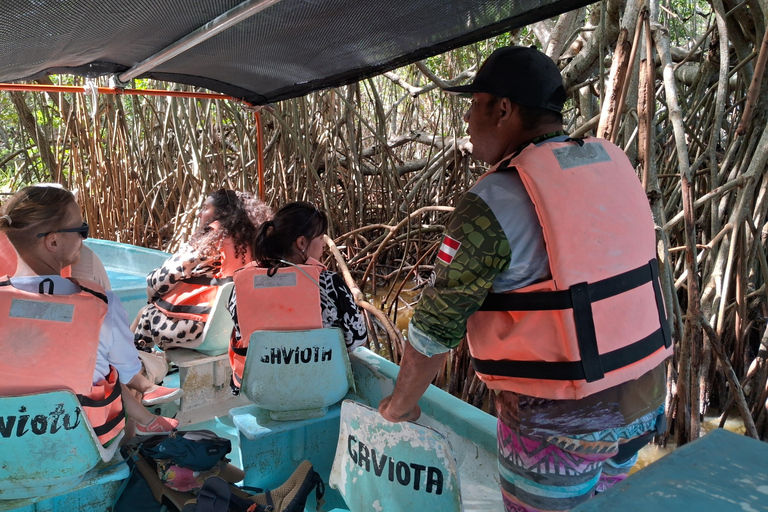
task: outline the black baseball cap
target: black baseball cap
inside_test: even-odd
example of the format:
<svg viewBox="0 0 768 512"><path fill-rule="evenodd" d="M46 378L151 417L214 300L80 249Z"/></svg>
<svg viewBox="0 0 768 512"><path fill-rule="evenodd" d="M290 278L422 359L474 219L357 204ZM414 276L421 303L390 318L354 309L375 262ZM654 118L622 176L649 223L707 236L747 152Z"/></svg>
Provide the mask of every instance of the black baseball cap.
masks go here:
<svg viewBox="0 0 768 512"><path fill-rule="evenodd" d="M501 98L507 98L517 104L530 107L538 107L558 112L562 110L566 97L561 75L555 63L547 56L534 48L517 46L510 46L497 49L484 62L470 85L443 88L446 92L458 94L488 93Z"/></svg>

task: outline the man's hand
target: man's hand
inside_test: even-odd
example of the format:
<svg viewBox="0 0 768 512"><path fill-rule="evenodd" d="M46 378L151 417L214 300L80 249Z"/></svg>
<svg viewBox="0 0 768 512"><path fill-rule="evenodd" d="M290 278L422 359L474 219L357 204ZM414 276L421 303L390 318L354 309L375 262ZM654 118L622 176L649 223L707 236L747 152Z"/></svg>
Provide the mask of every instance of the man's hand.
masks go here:
<svg viewBox="0 0 768 512"><path fill-rule="evenodd" d="M415 421L420 417L421 413L420 407L416 405L410 410L403 413L391 410L391 402L392 396L390 395L381 400L378 409L383 418L393 423L396 423L404 421Z"/></svg>

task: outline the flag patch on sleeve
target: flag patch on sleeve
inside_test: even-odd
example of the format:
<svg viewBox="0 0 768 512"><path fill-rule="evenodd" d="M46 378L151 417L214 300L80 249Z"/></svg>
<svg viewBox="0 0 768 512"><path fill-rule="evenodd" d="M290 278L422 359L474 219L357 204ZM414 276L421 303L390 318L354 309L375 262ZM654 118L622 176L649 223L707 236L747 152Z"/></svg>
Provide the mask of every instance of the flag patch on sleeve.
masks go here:
<svg viewBox="0 0 768 512"><path fill-rule="evenodd" d="M460 242L446 235L443 240L438 253L437 258L446 264L450 264L461 245Z"/></svg>

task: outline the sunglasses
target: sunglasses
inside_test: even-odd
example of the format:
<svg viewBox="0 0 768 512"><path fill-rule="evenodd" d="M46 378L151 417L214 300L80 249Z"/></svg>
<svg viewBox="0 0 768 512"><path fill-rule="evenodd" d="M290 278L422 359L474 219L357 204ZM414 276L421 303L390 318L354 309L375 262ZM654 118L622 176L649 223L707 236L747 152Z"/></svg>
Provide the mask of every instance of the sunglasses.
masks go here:
<svg viewBox="0 0 768 512"><path fill-rule="evenodd" d="M52 233L64 233L68 232L79 233L83 239L87 239L89 234L89 225L84 221L80 227L63 229L59 230L42 233L37 234L37 238L42 238Z"/></svg>

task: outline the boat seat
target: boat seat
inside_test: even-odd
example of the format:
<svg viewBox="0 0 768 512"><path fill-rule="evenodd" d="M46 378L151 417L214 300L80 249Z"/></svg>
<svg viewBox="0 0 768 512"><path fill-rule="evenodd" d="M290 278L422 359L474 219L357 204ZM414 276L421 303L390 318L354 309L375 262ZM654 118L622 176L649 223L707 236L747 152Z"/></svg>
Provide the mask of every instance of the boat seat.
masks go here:
<svg viewBox="0 0 768 512"><path fill-rule="evenodd" d="M243 374L241 393L255 404L230 410L230 417L238 430L247 485L264 488L275 488L288 478L303 460L309 459L321 475L329 474L339 430L339 402L354 385L349 358L341 331L337 329L316 329L305 331L257 331L251 336Z"/></svg>
<svg viewBox="0 0 768 512"><path fill-rule="evenodd" d="M231 335L234 325L232 318L227 308L227 304L232 294L234 283L228 282L218 288L217 293L208 322L205 325L202 337L202 343L196 347L189 347L205 355L214 356L227 354Z"/></svg>
<svg viewBox="0 0 768 512"><path fill-rule="evenodd" d="M115 473L111 477L99 478L99 471L108 465L121 462L122 458L117 450L123 432L104 449L83 413L76 395L67 389L26 395L0 397L0 496L0 509L18 508L23 503L15 501L27 499L37 501L71 491L78 487L99 486L107 482L127 477L128 471Z"/></svg>
<svg viewBox="0 0 768 512"><path fill-rule="evenodd" d="M246 404L248 400L232 395L229 385L232 371L228 358L228 349L230 338L234 325L227 307L227 303L231 295L234 283L229 282L219 287L209 319L205 326L200 345L193 348L172 348L165 351L166 357L179 367L179 385L184 391L180 404L177 417L182 425L209 419L214 416L227 414L230 408Z"/></svg>
<svg viewBox="0 0 768 512"><path fill-rule="evenodd" d="M178 385L184 392L181 398L176 417L182 426L207 420L217 416L226 415L231 408L245 405L249 402L244 396L234 396L231 391L230 382L232 371L227 353L213 356L207 355L191 349L177 348L164 351L167 359L179 367ZM172 385L169 378L164 384Z"/></svg>
<svg viewBox="0 0 768 512"><path fill-rule="evenodd" d="M329 406L327 414L318 418L312 418L300 421L278 421L271 418L269 412L254 405L235 408L229 412L229 416L238 431L240 451L245 473L244 485L253 487L273 489L279 487L295 470L303 460L311 461L316 471L326 479L330 472L339 432L340 404Z"/></svg>
<svg viewBox="0 0 768 512"><path fill-rule="evenodd" d="M456 459L450 444L444 436L432 428L411 422L391 423L383 419L377 410L346 399L341 406L340 432L329 484L339 491L350 510L383 510L390 512L419 510L449 512L462 510Z"/></svg>
<svg viewBox="0 0 768 512"><path fill-rule="evenodd" d="M268 411L272 419L286 421L323 417L327 413L328 407L339 402L355 384L342 331L337 328L316 329L289 331L256 331L250 337L243 375L241 392L257 406Z"/></svg>

